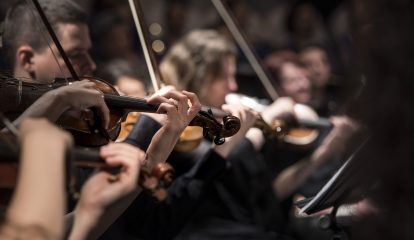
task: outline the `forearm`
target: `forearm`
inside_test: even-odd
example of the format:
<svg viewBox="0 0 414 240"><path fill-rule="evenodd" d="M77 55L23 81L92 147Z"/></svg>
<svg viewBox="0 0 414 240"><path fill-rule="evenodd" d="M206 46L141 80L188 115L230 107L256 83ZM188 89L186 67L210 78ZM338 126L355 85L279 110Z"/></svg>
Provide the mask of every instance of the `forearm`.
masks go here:
<svg viewBox="0 0 414 240"><path fill-rule="evenodd" d="M265 140L262 133L260 129L254 128L245 129L245 130L241 129L236 135L225 140L227 141L222 145L214 145L214 150L222 157L226 159L229 155L244 138L249 140L250 142L253 146L255 150L256 151L260 151L260 150L265 142Z"/></svg>
<svg viewBox="0 0 414 240"><path fill-rule="evenodd" d="M246 137L253 145L256 151L260 151L262 148L265 142L265 137L264 139L263 133L260 129L256 128L250 128L248 132L246 133Z"/></svg>
<svg viewBox="0 0 414 240"><path fill-rule="evenodd" d="M15 125L19 125L23 119L30 117L35 118L43 117L46 118L52 122L54 122L60 117L62 113L70 108L63 102L61 96L55 91L53 90L46 93L42 96L36 101L19 116L14 122Z"/></svg>
<svg viewBox="0 0 414 240"><path fill-rule="evenodd" d="M70 232L68 239L72 240L91 239L98 239L108 228L128 207L139 194L142 190L137 190L128 195L116 202L106 209L87 209L78 205L73 214L73 226Z"/></svg>
<svg viewBox="0 0 414 240"><path fill-rule="evenodd" d="M181 131L174 129L162 127L153 137L149 146L147 150L147 157L150 162L150 164L154 164L161 163L165 162L170 154L174 148L179 138Z"/></svg>
<svg viewBox="0 0 414 240"><path fill-rule="evenodd" d="M42 227L55 236L60 236L63 230L63 217L65 205L64 192L64 169L65 145L62 141L48 141L47 143L40 141L38 137L32 136L27 136L22 143L22 152L21 159L22 163L20 167L19 179L16 191L11 204L8 210L8 216L13 222L20 223L24 225L36 225Z"/></svg>
<svg viewBox="0 0 414 240"><path fill-rule="evenodd" d="M315 164L314 164L308 159L304 159L300 161L282 171L273 181L273 188L277 196L281 201L285 199L291 195L301 186L305 183L308 178L309 178L316 168Z"/></svg>
<svg viewBox="0 0 414 240"><path fill-rule="evenodd" d="M323 142L313 153L310 157L302 160L287 168L280 173L273 182L273 186L276 193L278 197L282 200L287 197L288 197L301 187L315 171L318 168L325 163L335 155L343 152L344 147L341 141L337 142L334 134L330 134L325 138Z"/></svg>

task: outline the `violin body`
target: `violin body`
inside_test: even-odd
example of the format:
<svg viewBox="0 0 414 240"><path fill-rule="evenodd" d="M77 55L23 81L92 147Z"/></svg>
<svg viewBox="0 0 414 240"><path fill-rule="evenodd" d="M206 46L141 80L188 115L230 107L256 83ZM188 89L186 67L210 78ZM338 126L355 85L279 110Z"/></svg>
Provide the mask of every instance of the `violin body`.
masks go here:
<svg viewBox="0 0 414 240"><path fill-rule="evenodd" d="M43 84L27 82L15 79L8 79L0 82L0 95L3 99L0 110L7 117L12 120L14 120L44 94L49 91L70 84L64 79L58 79L52 84ZM108 140L98 131L91 126L89 122L79 118L80 117L69 112L65 112L57 121L57 124L72 134L77 145L92 147L101 146L107 144ZM109 128L106 130L110 139L108 139L113 141L119 136L121 122L126 118L126 110L113 108L110 112L110 117ZM111 85L104 82L104 81L91 78L87 78L96 83L97 88L104 93L119 96L118 92Z"/></svg>
<svg viewBox="0 0 414 240"><path fill-rule="evenodd" d="M138 112L129 112L124 122L121 123L121 130L119 135L117 139L117 141L122 141L126 139L132 130L135 124L138 120L140 116L140 113Z"/></svg>
<svg viewBox="0 0 414 240"><path fill-rule="evenodd" d="M91 126L89 122L78 118L78 116L74 116L70 114L64 114L58 119L57 124L61 126L66 130L70 132L74 137L76 144L82 146L95 147L105 145L110 141L115 141L118 137L121 131L121 123L124 122L127 117L128 112L124 109L120 108L110 108L110 117L109 126L106 130L107 134L106 136L102 136L102 132ZM95 83L98 90L99 90L106 95L120 96L116 89L111 85L103 80L98 79L90 77L85 78ZM99 124L94 124L100 126L100 122Z"/></svg>

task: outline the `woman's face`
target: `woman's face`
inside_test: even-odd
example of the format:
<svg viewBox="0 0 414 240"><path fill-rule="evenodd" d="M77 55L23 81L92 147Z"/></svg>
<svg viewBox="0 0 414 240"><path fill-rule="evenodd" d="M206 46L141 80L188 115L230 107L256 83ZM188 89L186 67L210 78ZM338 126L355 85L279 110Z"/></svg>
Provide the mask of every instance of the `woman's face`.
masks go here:
<svg viewBox="0 0 414 240"><path fill-rule="evenodd" d="M311 90L310 81L306 75L306 73L304 69L294 64L290 63L284 63L282 66L280 75L281 81L281 87L285 95L291 98L298 103L306 104L310 101L311 97Z"/></svg>
<svg viewBox="0 0 414 240"><path fill-rule="evenodd" d="M202 98L203 103L213 107L220 108L225 102L225 96L232 92L237 91L238 87L235 77L236 73L236 61L234 56L228 56L222 60L222 71L216 78L212 80L210 85L205 87L203 90L205 90L203 96L203 100Z"/></svg>

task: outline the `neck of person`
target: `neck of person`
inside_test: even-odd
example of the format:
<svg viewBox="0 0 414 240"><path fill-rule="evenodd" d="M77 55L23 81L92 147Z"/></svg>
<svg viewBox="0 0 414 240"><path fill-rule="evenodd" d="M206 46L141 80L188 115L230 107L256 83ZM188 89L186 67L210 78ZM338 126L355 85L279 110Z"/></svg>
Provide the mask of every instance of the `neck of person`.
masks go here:
<svg viewBox="0 0 414 240"><path fill-rule="evenodd" d="M13 76L17 79L21 80L25 82L34 83L52 83L53 81L54 80L46 81L41 81L36 78L35 74L32 74L20 67L15 67L13 71Z"/></svg>

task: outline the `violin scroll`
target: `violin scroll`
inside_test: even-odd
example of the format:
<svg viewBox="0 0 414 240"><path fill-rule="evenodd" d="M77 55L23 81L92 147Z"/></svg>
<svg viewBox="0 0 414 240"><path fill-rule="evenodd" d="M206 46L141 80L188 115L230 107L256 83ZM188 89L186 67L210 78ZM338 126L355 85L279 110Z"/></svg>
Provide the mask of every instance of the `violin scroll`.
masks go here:
<svg viewBox="0 0 414 240"><path fill-rule="evenodd" d="M190 122L189 126L199 126L203 128L203 135L208 139L213 141L216 145L220 145L224 143L226 137L230 137L237 133L241 126L240 120L234 116L229 116L226 112L226 116L223 116L223 124L217 121L215 117L214 118L213 113L210 109L206 111L203 110L198 113L194 119Z"/></svg>
<svg viewBox="0 0 414 240"><path fill-rule="evenodd" d="M166 188L168 188L173 180L174 174L174 169L170 164L166 163L159 163L150 169L146 168L141 168L141 173L139 179L139 185L141 186L153 196L156 200L161 201L165 200L168 194Z"/></svg>

